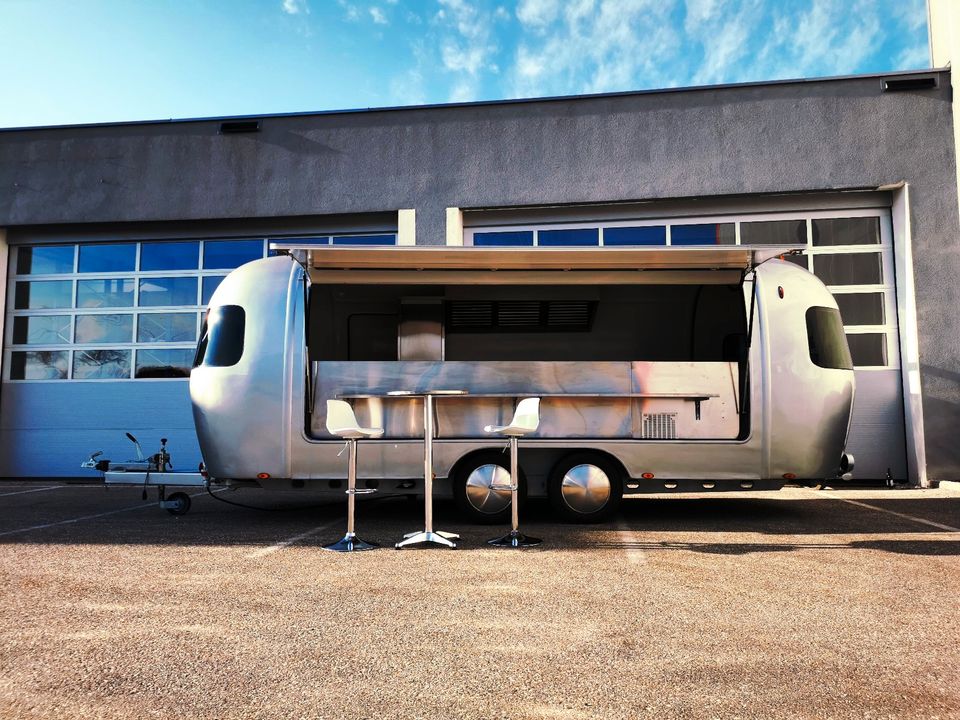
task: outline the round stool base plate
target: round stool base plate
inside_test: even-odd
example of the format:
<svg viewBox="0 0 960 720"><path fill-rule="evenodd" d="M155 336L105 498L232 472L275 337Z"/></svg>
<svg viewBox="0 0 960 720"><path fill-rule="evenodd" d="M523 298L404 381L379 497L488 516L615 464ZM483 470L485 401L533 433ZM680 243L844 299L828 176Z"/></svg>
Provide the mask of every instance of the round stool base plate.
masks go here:
<svg viewBox="0 0 960 720"><path fill-rule="evenodd" d="M501 547L516 548L536 546L541 544L543 540L528 536L518 531L513 531L501 537L486 541L490 546Z"/></svg>

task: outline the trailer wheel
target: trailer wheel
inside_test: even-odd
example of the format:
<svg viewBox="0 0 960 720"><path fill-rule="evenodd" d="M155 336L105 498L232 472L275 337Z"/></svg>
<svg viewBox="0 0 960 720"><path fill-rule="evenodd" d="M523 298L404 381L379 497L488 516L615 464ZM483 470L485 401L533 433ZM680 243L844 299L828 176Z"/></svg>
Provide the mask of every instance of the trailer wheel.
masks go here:
<svg viewBox="0 0 960 720"><path fill-rule="evenodd" d="M565 521L581 523L601 522L611 517L621 505L623 490L623 471L615 461L600 453L585 452L570 455L562 459L553 469L548 480L548 495L553 509Z"/></svg>
<svg viewBox="0 0 960 720"><path fill-rule="evenodd" d="M166 499L167 505L166 510L172 515L178 516L186 514L189 510L191 506L191 500L190 496L182 492L177 492L172 494Z"/></svg>
<svg viewBox="0 0 960 720"><path fill-rule="evenodd" d="M510 516L511 491L503 489L493 489L491 485L510 485L509 456L501 452L493 451L479 453L464 459L459 462L451 475L454 500L461 513L471 522L482 524L500 524L509 522ZM518 499L521 503L525 499L526 483L521 469L519 484Z"/></svg>

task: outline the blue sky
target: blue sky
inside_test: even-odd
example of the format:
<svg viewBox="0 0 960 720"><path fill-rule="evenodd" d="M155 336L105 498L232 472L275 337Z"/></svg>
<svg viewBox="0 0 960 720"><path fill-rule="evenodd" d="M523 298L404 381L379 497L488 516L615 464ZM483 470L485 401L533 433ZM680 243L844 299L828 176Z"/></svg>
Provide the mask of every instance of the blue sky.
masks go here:
<svg viewBox="0 0 960 720"><path fill-rule="evenodd" d="M603 92L914 69L929 66L925 0L520 0L514 3L492 0L5 0L0 0L0 127L292 112Z"/></svg>

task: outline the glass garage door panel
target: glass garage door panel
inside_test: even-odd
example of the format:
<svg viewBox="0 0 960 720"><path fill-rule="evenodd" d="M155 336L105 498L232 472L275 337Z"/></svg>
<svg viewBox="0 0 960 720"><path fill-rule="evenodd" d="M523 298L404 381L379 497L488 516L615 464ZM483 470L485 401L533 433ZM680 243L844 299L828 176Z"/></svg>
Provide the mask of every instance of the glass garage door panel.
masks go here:
<svg viewBox="0 0 960 720"><path fill-rule="evenodd" d="M812 271L830 288L839 306L854 364L857 387L847 448L856 458L854 477L859 480L905 479L907 475L901 371L900 367L893 246L889 220L884 214L864 216L813 218L810 223L811 233L809 250Z"/></svg>

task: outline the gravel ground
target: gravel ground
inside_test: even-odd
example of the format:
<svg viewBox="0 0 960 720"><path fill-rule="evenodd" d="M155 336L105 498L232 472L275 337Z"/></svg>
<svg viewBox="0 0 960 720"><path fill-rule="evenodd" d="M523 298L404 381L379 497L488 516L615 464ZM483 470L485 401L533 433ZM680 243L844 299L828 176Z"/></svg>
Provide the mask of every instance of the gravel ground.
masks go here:
<svg viewBox="0 0 960 720"><path fill-rule="evenodd" d="M504 529L462 525L447 504L437 504L438 527L463 533L460 549L332 554L319 549L343 533L343 507L334 505L272 513L234 508L199 495L190 514L176 518L142 501L136 489L0 484L0 718L621 718L960 718L960 615L960 529L960 507L960 492L945 490L847 490L657 497L628 500L617 521L593 527L552 524L545 508L534 504L521 516L524 531L545 539L542 549L517 552L484 547L482 541ZM420 506L401 498L359 503L358 532L367 539L390 545L421 520ZM273 502L270 495L242 494L248 502Z"/></svg>

